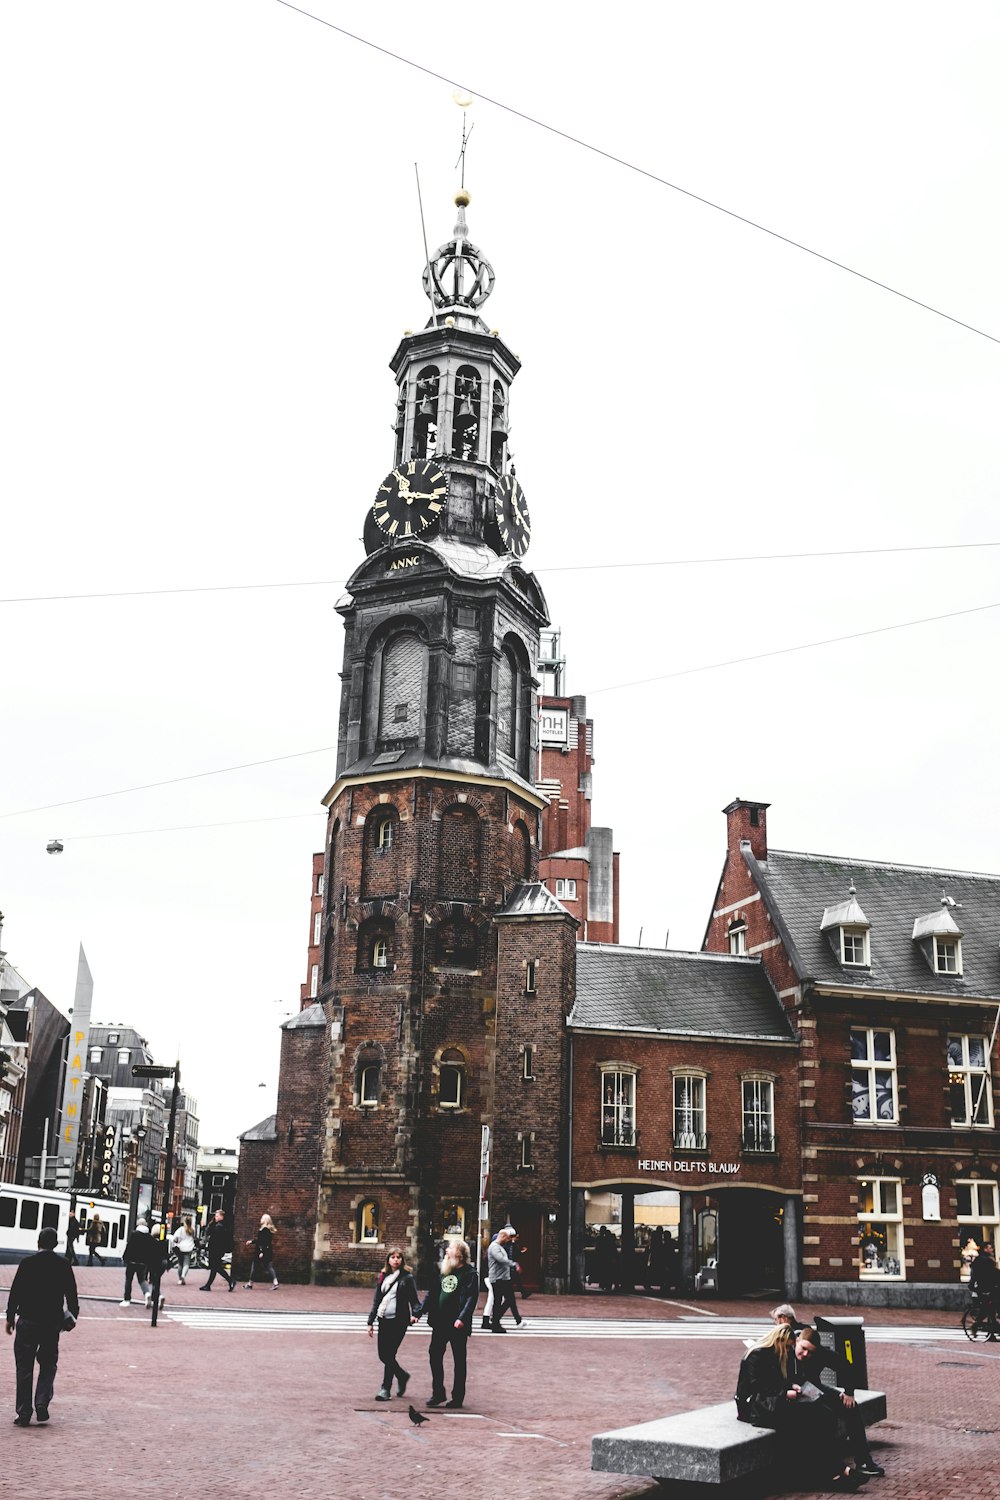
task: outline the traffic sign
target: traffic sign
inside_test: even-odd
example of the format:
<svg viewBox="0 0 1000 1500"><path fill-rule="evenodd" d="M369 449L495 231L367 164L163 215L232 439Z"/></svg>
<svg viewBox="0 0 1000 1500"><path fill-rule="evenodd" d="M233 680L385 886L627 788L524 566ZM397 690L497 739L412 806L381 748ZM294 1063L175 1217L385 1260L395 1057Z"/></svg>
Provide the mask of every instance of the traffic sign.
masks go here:
<svg viewBox="0 0 1000 1500"><path fill-rule="evenodd" d="M175 1069L171 1066L147 1065L133 1065L131 1071L132 1077L143 1078L164 1078L173 1077Z"/></svg>

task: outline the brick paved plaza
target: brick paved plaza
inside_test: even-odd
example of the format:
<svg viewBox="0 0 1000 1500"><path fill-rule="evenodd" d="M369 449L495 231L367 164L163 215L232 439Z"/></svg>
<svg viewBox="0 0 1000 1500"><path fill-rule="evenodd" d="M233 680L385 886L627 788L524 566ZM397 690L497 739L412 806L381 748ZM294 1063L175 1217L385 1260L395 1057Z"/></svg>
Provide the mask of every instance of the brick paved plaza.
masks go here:
<svg viewBox="0 0 1000 1500"><path fill-rule="evenodd" d="M408 1334L401 1360L414 1374L407 1400L380 1406L373 1400L381 1371L364 1330L332 1331L261 1326L195 1327L171 1319L170 1312L255 1310L259 1314L365 1314L370 1300L364 1290L291 1287L207 1294L164 1280L168 1306L155 1332L140 1305L120 1310L121 1269L78 1269L82 1318L77 1331L63 1338L52 1421L47 1428L14 1428L12 1339L7 1341L3 1377L8 1412L0 1428L0 1493L14 1497L80 1492L121 1497L163 1495L185 1485L222 1500L270 1493L284 1497L352 1495L357 1500L413 1500L459 1493L487 1500L518 1494L564 1500L606 1500L662 1494L653 1480L591 1473L589 1439L599 1431L721 1400L732 1393L743 1347L739 1335L672 1338L590 1336L585 1328L542 1337L547 1319L588 1320L597 1335L602 1320L665 1321L676 1334L699 1308L717 1316L764 1319L766 1303L666 1303L640 1296L533 1297L525 1309L529 1325L502 1338L477 1333L470 1344L468 1409L462 1413L431 1412L427 1425L414 1429L405 1413L410 1395L421 1409L429 1393L426 1332ZM888 1472L865 1487L873 1500L999 1498L1000 1346L955 1341L950 1313L868 1312L866 1327L927 1327L927 1339L905 1344L868 1339L870 1382L888 1392L889 1421L872 1430L874 1452ZM13 1268L0 1265L0 1287L8 1287Z"/></svg>

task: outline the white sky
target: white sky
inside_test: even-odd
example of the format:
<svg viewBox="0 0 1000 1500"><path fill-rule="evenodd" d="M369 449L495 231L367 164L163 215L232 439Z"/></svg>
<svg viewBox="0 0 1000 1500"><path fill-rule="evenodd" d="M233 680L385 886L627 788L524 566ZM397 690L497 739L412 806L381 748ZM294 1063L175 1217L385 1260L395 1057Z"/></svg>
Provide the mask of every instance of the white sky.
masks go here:
<svg viewBox="0 0 1000 1500"><path fill-rule="evenodd" d="M595 821L612 825L622 857L623 938L698 948L724 853L723 805L738 794L768 800L774 846L996 870L999 610L761 662L614 691L616 685L808 641L1000 601L1000 549L697 567L556 571L609 562L997 540L999 346L479 101L467 170L470 232L498 271L486 316L524 360L512 394L512 447L535 525L530 554L596 726ZM426 321L413 161L419 160L432 249L451 235L460 117L449 88L271 0L175 0L171 6L50 0L0 11L0 163L3 207L2 596L346 578L360 560L362 519L391 460L395 386L386 365L402 332ZM998 166L1000 14L993 5L813 4L419 6L312 1L314 12L784 233L1000 337ZM70 1005L81 939L95 978L94 1019L136 1024L200 1099L203 1142L225 1144L274 1108L279 1026L305 976L311 851L323 844L320 799L334 778L334 750L256 769L0 821L0 896L10 959L60 1006ZM335 744L342 640L335 581L321 587L160 598L0 605L4 813ZM134 837L132 831L252 818L289 820Z"/></svg>

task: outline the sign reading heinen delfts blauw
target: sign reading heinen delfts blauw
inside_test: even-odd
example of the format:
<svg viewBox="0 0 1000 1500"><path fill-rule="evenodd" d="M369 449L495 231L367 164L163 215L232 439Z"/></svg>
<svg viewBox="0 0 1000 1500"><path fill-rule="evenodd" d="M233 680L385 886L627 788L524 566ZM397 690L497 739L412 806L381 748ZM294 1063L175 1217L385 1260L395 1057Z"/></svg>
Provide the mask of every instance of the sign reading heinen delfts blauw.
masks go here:
<svg viewBox="0 0 1000 1500"><path fill-rule="evenodd" d="M740 1162L716 1162L704 1160L639 1159L637 1165L639 1170L644 1171L683 1173L694 1173L717 1176L724 1175L736 1175L740 1170Z"/></svg>

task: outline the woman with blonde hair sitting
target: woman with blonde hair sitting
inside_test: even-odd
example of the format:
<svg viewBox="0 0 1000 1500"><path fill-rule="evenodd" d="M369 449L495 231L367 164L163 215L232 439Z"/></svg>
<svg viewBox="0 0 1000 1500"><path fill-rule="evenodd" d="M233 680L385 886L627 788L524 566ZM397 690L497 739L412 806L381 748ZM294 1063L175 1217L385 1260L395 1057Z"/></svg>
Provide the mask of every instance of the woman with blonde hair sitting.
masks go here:
<svg viewBox="0 0 1000 1500"><path fill-rule="evenodd" d="M735 1397L739 1420L775 1430L779 1437L780 1451L783 1458L791 1457L794 1468L815 1468L826 1488L853 1492L861 1482L854 1471L843 1464L835 1414L823 1400L811 1397L811 1391L795 1382L794 1332L786 1322L774 1325L745 1357L741 1365Z"/></svg>

